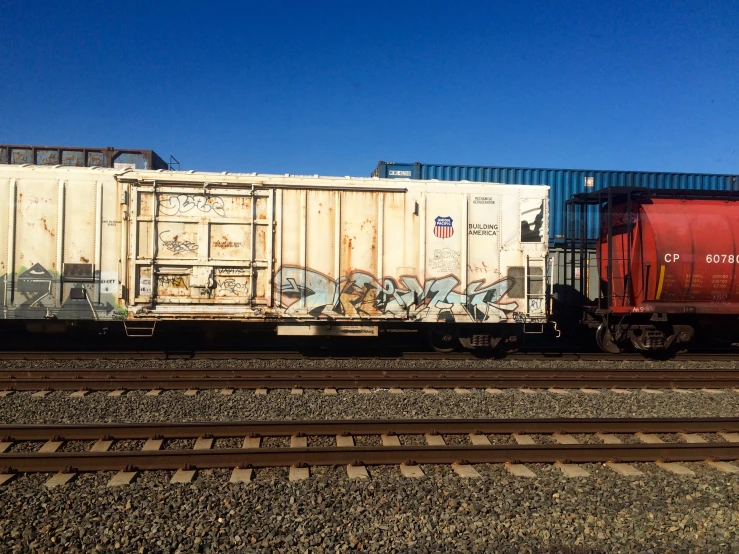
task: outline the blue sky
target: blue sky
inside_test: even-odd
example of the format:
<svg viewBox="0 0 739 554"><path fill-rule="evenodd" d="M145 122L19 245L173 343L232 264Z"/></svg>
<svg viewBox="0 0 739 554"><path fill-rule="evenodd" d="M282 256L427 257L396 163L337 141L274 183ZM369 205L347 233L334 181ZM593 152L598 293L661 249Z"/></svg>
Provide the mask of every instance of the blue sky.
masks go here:
<svg viewBox="0 0 739 554"><path fill-rule="evenodd" d="M284 2L278 1L229 4L196 2L44 3L6 1L0 12L0 143L106 146L153 149L166 159L173 153L187 169L368 176L379 160L458 164L729 173L739 173L739 1L568 2Z"/></svg>

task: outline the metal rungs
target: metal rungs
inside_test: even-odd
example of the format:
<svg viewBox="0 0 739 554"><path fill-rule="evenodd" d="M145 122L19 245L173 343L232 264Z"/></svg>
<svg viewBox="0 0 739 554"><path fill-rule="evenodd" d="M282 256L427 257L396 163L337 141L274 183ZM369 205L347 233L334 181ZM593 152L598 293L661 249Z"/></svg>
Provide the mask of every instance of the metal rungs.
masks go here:
<svg viewBox="0 0 739 554"><path fill-rule="evenodd" d="M536 324L528 323L524 323L523 326L523 333L526 334L543 334L544 332L544 324L542 323L534 323ZM532 326L530 325L534 325L539 327L539 330L534 331L532 330L527 330L527 326Z"/></svg>
<svg viewBox="0 0 739 554"><path fill-rule="evenodd" d="M138 338L149 338L153 337L157 321L142 321L132 322L124 321L124 329L127 337Z"/></svg>

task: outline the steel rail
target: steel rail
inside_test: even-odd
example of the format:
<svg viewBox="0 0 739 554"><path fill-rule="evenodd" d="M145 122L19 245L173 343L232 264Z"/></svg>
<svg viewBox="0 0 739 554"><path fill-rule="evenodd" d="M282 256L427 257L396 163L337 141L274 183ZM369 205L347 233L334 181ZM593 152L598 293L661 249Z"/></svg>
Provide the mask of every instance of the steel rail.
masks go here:
<svg viewBox="0 0 739 554"><path fill-rule="evenodd" d="M260 351L201 351L179 350L148 350L134 351L121 349L92 351L74 350L38 350L26 351L0 350L0 360L129 360L134 359L149 360L196 359L228 360L263 359L271 360L280 359L288 360L303 359L393 359L416 360L471 360L484 359L491 356L469 352L442 353L428 352L400 352L400 349L381 350L373 351L369 349L358 352L346 353L339 351L322 354L278 350ZM532 352L507 354L505 359L514 360L603 361L646 361L645 357L638 353L611 354L592 352L583 352L554 351L550 352ZM693 352L677 355L674 359L678 361L725 361L733 361L739 359L739 350L735 352Z"/></svg>
<svg viewBox="0 0 739 554"><path fill-rule="evenodd" d="M413 420L339 420L212 422L101 423L87 424L0 424L0 438L11 441L65 440L94 440L102 438L113 440L131 440L155 438L172 439L207 437L215 438L257 436L289 436L301 434L307 436L406 434L466 434L473 433L496 434L547 434L556 433L579 434L606 433L698 433L739 432L739 417L733 418L592 418L514 419L435 419Z"/></svg>
<svg viewBox="0 0 739 554"><path fill-rule="evenodd" d="M4 466L3 473L23 472L147 470L201 469L247 467L280 467L296 465L354 465L488 463L623 462L686 461L730 461L739 459L739 443L657 444L592 444L570 445L565 444L464 446L336 447L183 450L34 453L13 453L0 455L0 462Z"/></svg>
<svg viewBox="0 0 739 554"><path fill-rule="evenodd" d="M685 380L713 378L734 379L739 380L739 368L699 368L687 370L680 368L596 368L477 367L363 368L352 367L320 368L285 367L265 368L146 367L114 369L108 368L30 368L0 368L0 379L70 379L163 378L167 379L186 378L258 378L262 379L289 378L399 378L430 377L443 378L447 377L508 378L512 376L531 378L649 378L653 379L674 378Z"/></svg>
<svg viewBox="0 0 739 554"><path fill-rule="evenodd" d="M739 378L710 378L702 377L678 378L667 375L661 378L628 378L614 377L558 378L500 377L454 376L442 377L406 377L356 378L352 376L268 378L214 377L192 378L116 378L92 379L82 378L60 379L0 379L0 390L26 391L47 390L57 390L74 391L79 390L96 391L150 389L173 390L198 389L282 389L301 388L312 389L333 388L337 389L376 388L422 389L427 388L536 388L540 389L557 388L652 388L657 389L684 388L739 388Z"/></svg>

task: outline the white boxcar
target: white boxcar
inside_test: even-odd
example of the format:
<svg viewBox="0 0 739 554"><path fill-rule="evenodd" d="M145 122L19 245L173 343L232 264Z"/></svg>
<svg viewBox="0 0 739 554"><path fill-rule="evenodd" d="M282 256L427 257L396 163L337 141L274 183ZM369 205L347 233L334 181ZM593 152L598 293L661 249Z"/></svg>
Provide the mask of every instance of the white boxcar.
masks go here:
<svg viewBox="0 0 739 554"><path fill-rule="evenodd" d="M4 274L2 316L7 319L90 320L154 321L166 319L235 320L269 323L281 334L373 334L392 321L395 329L416 324L487 324L543 322L547 315L545 280L548 236L547 187L391 179L154 171L60 167L0 165L0 198L8 199L8 209L0 211L0 274ZM495 331L474 332L495 338Z"/></svg>

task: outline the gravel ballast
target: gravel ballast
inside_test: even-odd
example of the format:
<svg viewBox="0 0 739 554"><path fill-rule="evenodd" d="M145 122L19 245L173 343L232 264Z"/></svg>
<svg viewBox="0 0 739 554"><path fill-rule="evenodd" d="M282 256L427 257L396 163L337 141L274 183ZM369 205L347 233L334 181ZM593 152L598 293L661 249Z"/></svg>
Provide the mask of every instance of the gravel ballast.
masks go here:
<svg viewBox="0 0 739 554"><path fill-rule="evenodd" d="M669 390L660 395L649 394L636 389L630 394L618 394L606 389L596 395L574 390L564 397L544 390L529 395L516 389L504 390L502 394L491 394L479 389L472 390L471 394L460 395L450 390L439 390L437 395L429 395L419 390L407 390L401 395L378 389L369 394L360 394L353 390L340 390L337 395L326 395L320 390L305 390L302 396L291 395L289 390L272 390L266 395L255 395L254 391L238 390L228 397L215 390L200 391L196 396L188 397L181 391L164 391L157 397L146 396L145 391L132 391L120 398L108 397L106 392L95 392L81 398L71 397L68 392L56 391L42 398L32 397L30 392L17 392L0 400L0 423L72 423L105 422L280 420L285 419L326 419L443 418L448 417L467 418L638 417L732 417L739 413L739 393L728 389L720 395L696 391L686 395Z"/></svg>
<svg viewBox="0 0 739 554"><path fill-rule="evenodd" d="M502 465L475 465L481 479L459 479L448 465L422 466L425 478L405 479L397 466L369 467L369 481L349 481L344 467L312 468L309 480L289 483L287 468L257 469L252 483L229 484L230 470L199 471L190 485L171 485L172 471L142 472L130 486L106 488L113 472L80 475L64 487L45 489L49 474L22 474L0 488L0 551L7 552L503 552L599 553L622 552L739 552L739 474L724 474L703 463L688 463L696 477L677 476L650 464L632 464L644 473L638 478L626 478L599 464L582 464L591 477L569 480L553 465L528 464L537 476L531 479L512 477ZM513 389L494 395L478 389L462 396L446 389L432 396L415 389L396 394L374 389L370 395L342 389L334 396L308 389L299 397L278 389L262 397L249 390L238 390L228 397L211 390L187 398L182 391L165 391L155 398L134 390L119 398L108 397L106 392L93 392L82 398L71 398L68 392L53 392L39 399L24 391L0 399L0 423L58 423L176 421L213 421L378 418L733 417L739 413L739 393L729 390L717 395L704 392L649 394L636 389L625 395L606 390L591 395L573 389L563 396L543 390L529 395ZM682 366L726 368L733 364L685 362ZM218 439L217 447L240 446L240 439ZM356 437L355 444L378 444L379 437ZM143 441L121 441L112 445L140 448ZM511 442L510 435L490 435L493 443ZM540 367L571 366L580 362L549 362ZM428 367L428 362L410 361L401 367ZM329 444L333 439L310 439L310 445ZM259 360L238 360L235 364L252 366ZM17 447L37 449L40 443L22 443ZM424 439L402 435L403 444ZM447 443L465 442L466 437L449 437ZM289 440L277 439L274 446L288 446ZM618 362L612 366L627 367L635 362ZM175 441L191 448L193 441ZM63 447L76 449L83 441ZM221 365L208 361L203 367ZM379 367L376 360L366 367Z"/></svg>
<svg viewBox="0 0 739 554"><path fill-rule="evenodd" d="M680 478L655 469L651 464L636 464L646 475L637 479L626 479L598 465L587 465L591 478L567 479L554 467L531 465L538 476L534 479L512 478L500 465L476 466L483 479L465 480L457 477L446 467L423 466L427 477L407 481L395 467L370 468L370 481L348 481L343 468L315 471L308 481L288 483L285 470L261 471L254 483L229 485L227 470L201 471L189 485L169 485L171 472L145 472L130 486L113 489L104 487L111 474L84 474L65 487L48 490L41 485L50 476L42 474L22 475L3 489L0 511L0 538L4 551L165 552L332 552L357 551L380 552L739 552L739 514L733 506L739 499L739 478L700 468L695 478Z"/></svg>

